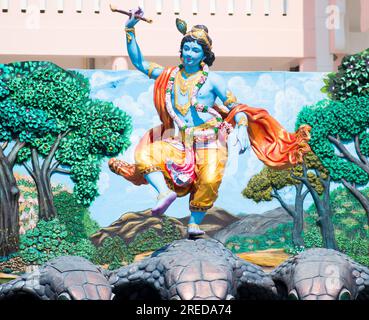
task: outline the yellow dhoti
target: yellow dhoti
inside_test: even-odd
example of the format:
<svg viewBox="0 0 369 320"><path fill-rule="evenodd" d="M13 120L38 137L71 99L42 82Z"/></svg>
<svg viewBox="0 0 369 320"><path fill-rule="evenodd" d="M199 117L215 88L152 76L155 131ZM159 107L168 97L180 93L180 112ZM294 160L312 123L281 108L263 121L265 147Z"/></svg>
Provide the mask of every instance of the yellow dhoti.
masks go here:
<svg viewBox="0 0 369 320"><path fill-rule="evenodd" d="M218 190L222 180L227 160L228 154L227 147L218 140L213 141L207 144L195 143L195 168L196 178L193 183L185 187L179 187L174 184L168 172L165 167L166 162L169 160L179 164L183 164L185 160L185 153L183 145L177 138L170 138L162 141L156 141L136 151L135 156L135 164L138 172L143 175L158 171L163 172L166 181L169 188L174 191L181 197L190 194L190 211L206 211L212 207L218 196Z"/></svg>

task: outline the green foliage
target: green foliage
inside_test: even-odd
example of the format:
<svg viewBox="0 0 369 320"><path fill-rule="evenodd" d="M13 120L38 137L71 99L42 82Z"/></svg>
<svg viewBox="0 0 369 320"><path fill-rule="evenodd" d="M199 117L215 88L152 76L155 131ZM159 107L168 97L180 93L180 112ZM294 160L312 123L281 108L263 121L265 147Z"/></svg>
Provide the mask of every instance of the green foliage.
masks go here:
<svg viewBox="0 0 369 320"><path fill-rule="evenodd" d="M15 78L20 78L23 76L33 72L40 68L47 67L49 64L49 62L43 61L29 61L21 62L23 61L19 62L16 62L8 64L0 64L0 75L2 79L6 82L8 82Z"/></svg>
<svg viewBox="0 0 369 320"><path fill-rule="evenodd" d="M83 108L75 119L70 120L74 123L75 129L62 140L55 156L56 160L65 166L69 167L71 178L75 184L74 191L79 203L88 206L98 195L97 180L98 182L102 162L105 157L115 156L127 149L130 144L129 137L132 131L131 118L123 111L116 107L112 103L95 100L93 101L89 100L84 103Z"/></svg>
<svg viewBox="0 0 369 320"><path fill-rule="evenodd" d="M333 213L333 222L335 229L335 236L340 250L359 263L369 266L369 228L367 224L367 217L365 212L355 197L349 191L341 187L331 192L331 201ZM318 216L315 206L312 204L306 212L305 221L305 226L303 235L305 248L297 248L293 246L291 234L292 227L291 223L279 225L277 228L268 230L264 235L254 237L234 236L227 240L226 246L236 253L268 249L273 248L283 248L288 254L296 254L305 249L319 247L323 247L322 237L319 228L316 223ZM369 192L369 188L362 192L367 195Z"/></svg>
<svg viewBox="0 0 369 320"><path fill-rule="evenodd" d="M303 124L307 124L312 127L311 134L311 138L309 143L312 149L329 173L332 179L339 182L343 178L352 183L359 185L366 185L369 181L369 177L366 172L353 162L349 161L347 157L341 157L336 150L333 138L340 143L354 142L357 137L363 156L369 157L369 134L367 130L369 127L369 115L368 111L369 101L369 96L363 96L361 97L353 97L342 102L336 101L323 100L312 106L303 108L298 117L296 127L298 127ZM352 157L357 157L355 153Z"/></svg>
<svg viewBox="0 0 369 320"><path fill-rule="evenodd" d="M87 239L91 235L100 229L100 228L97 222L91 219L89 211L83 206L78 203L73 195L66 191L58 192L54 197L54 203L57 213L59 219L61 223L65 225L68 233L67 241L73 243L78 241L82 239Z"/></svg>
<svg viewBox="0 0 369 320"><path fill-rule="evenodd" d="M166 244L173 242L173 241L181 239L181 234L180 232L174 223L173 224L167 216L164 216L162 221L163 235L163 240L165 243Z"/></svg>
<svg viewBox="0 0 369 320"><path fill-rule="evenodd" d="M113 156L119 153L120 151L128 148L130 144L128 138L131 132L130 117L120 109L115 107L111 102L106 102L97 100L93 100L86 116L88 127L87 137L90 139L91 151L92 154Z"/></svg>
<svg viewBox="0 0 369 320"><path fill-rule="evenodd" d="M96 248L93 244L89 239L81 239L72 244L72 246L69 252L70 252L69 255L80 256L92 261L96 253Z"/></svg>
<svg viewBox="0 0 369 320"><path fill-rule="evenodd" d="M268 167L264 167L261 172L253 176L250 180L246 188L242 191L242 195L247 198L251 199L258 203L261 201L270 201L276 196L278 191L289 186L296 186L302 183L293 177L303 177L303 169L302 165L298 165L292 169L278 170ZM313 188L320 194L325 190L317 175L317 170L323 180L328 178L328 172L313 152L311 152L305 155L304 162L308 170L307 177Z"/></svg>
<svg viewBox="0 0 369 320"><path fill-rule="evenodd" d="M77 199L78 203L83 205L88 206L94 198L95 199L98 195L98 190L97 181L98 181L101 169L101 159L99 159L95 156L89 155L86 159L80 162L75 164L71 169L71 178L75 184L74 189L74 193Z"/></svg>
<svg viewBox="0 0 369 320"><path fill-rule="evenodd" d="M53 258L64 255L77 255L82 256L90 260L94 254L96 249L88 239L80 239L79 241L71 242L68 241L69 237L67 227L56 218L49 221L39 221L35 229L29 230L23 235L20 238L20 250L19 252L22 259L29 264L41 264Z"/></svg>
<svg viewBox="0 0 369 320"><path fill-rule="evenodd" d="M22 106L18 106L8 98L7 99L0 101L0 141L4 141L10 142L14 139L18 138L22 142L31 142L38 137L42 136L47 132L55 132L55 122L48 118L47 114L40 110L35 109Z"/></svg>
<svg viewBox="0 0 369 320"><path fill-rule="evenodd" d="M272 168L264 167L262 171L251 178L247 186L242 192L243 196L253 200L257 203L261 201L270 201L275 197L293 218L296 223L301 219L303 204L308 192L316 193L321 196L324 191L324 187L323 183L328 179L328 172L317 157L313 152L309 152L304 157L304 164L295 166L295 167L283 170L277 170ZM294 208L287 203L280 192L278 191L290 186L295 186L295 201ZM291 247L290 252L298 252L302 243L301 234L291 233L295 235L292 238L293 246L287 242L284 246ZM258 246L259 250L265 247L264 243L273 244L276 242L267 235L260 238L254 239L257 243L262 243L264 246ZM284 231L289 233L289 230ZM304 192L304 186L306 190ZM298 246L296 249L294 246Z"/></svg>
<svg viewBox="0 0 369 320"><path fill-rule="evenodd" d="M153 251L159 249L164 246L173 241L181 238L180 232L177 229L170 221L168 217L163 217L163 224L162 235L153 229L149 229L137 235L133 241L129 244L129 248L130 252L134 255L149 251Z"/></svg>
<svg viewBox="0 0 369 320"><path fill-rule="evenodd" d="M142 253L159 249L173 241L181 238L181 234L174 224L172 223L168 217L163 217L162 228L160 235L155 229L149 229L136 235L135 239L128 245L124 241L124 240L117 236L104 239L101 245L97 249L95 254L92 259L94 263L102 265L109 264L109 269L116 269L125 264L131 263L134 259L135 256Z"/></svg>
<svg viewBox="0 0 369 320"><path fill-rule="evenodd" d="M350 97L367 95L369 92L369 49L357 54L347 56L343 58L342 63L338 68L338 73L330 73L324 80L325 85L321 91L329 96L333 100L344 101Z"/></svg>
<svg viewBox="0 0 369 320"><path fill-rule="evenodd" d="M226 247L233 251L233 252L238 253L254 251L272 249L277 249L285 247L292 247L292 223L285 224L280 224L275 228L267 230L265 234L251 237L240 236L238 235L230 237L226 242Z"/></svg>
<svg viewBox="0 0 369 320"><path fill-rule="evenodd" d="M31 62L0 65L0 141L11 141L19 138L21 142L27 142L27 145L20 150L17 159L19 165L30 159L31 155L30 148L34 148L41 157L45 158L50 155L49 176L61 168L70 172L71 178L75 184L74 192L80 204L87 206L98 196L97 183L99 177L100 167L105 157L115 156L129 148L130 143L129 139L132 129L131 119L126 113L109 102L90 99L90 87L88 79L76 71L67 71L50 62ZM58 161L58 166L51 170L51 164ZM57 147L56 151L52 149L53 144Z"/></svg>
<svg viewBox="0 0 369 320"><path fill-rule="evenodd" d="M318 248L323 247L323 241L319 228L314 224L315 225L310 225L310 229L308 226L307 229L304 233L304 237L305 247L308 248Z"/></svg>
<svg viewBox="0 0 369 320"><path fill-rule="evenodd" d="M58 218L48 221L40 220L37 224L36 228L28 231L20 237L20 249L19 253L25 262L31 264L41 264L55 257L63 255L74 255L83 257L91 260L95 255L96 249L89 239L90 235L99 229L99 225L95 221L91 219L89 212L86 208L78 203L72 194L66 191L61 191L55 194L54 201L55 207L57 211ZM22 184L30 184L23 181Z"/></svg>
<svg viewBox="0 0 369 320"><path fill-rule="evenodd" d="M54 193L58 193L63 190L64 186L64 185L59 183L58 185L52 185L52 192Z"/></svg>
<svg viewBox="0 0 369 320"><path fill-rule="evenodd" d="M346 253L350 256L357 262L367 266L369 266L368 242L369 232L366 237L367 238L363 238L359 235L356 235L352 238L348 239L346 235L342 234L337 234L337 240L340 250Z"/></svg>
<svg viewBox="0 0 369 320"><path fill-rule="evenodd" d="M114 256L113 260L109 265L108 269L111 270L119 269L119 268L123 266L122 262L120 261L118 257Z"/></svg>
<svg viewBox="0 0 369 320"><path fill-rule="evenodd" d="M167 243L163 243L163 238L153 229L149 229L137 235L136 236L134 240L130 245L130 251L135 255L139 254L143 252L151 251L156 250L160 248Z"/></svg>
<svg viewBox="0 0 369 320"><path fill-rule="evenodd" d="M335 235L339 249L348 255L356 261L365 265L369 266L369 235L367 223L367 218L366 214L358 202L349 191L341 187L332 192L332 205L334 213L333 220L335 231ZM306 246L307 248L314 247L322 247L322 239L318 227L312 222L315 222L317 217L316 211L314 206L311 206L308 211L309 212L308 229L305 236Z"/></svg>
<svg viewBox="0 0 369 320"><path fill-rule="evenodd" d="M35 186L34 182L30 180L24 179L23 178L17 181L18 186L23 186L29 188L34 188Z"/></svg>
<svg viewBox="0 0 369 320"><path fill-rule="evenodd" d="M85 82L81 82L79 78L75 77L70 73L52 63L47 63L33 71L25 73L22 77L16 77L8 83L10 88L13 92L12 99L16 104L39 109L45 111L53 118L59 120L65 119L75 112L80 106L89 96L89 88ZM58 125L63 126L61 122Z"/></svg>
<svg viewBox="0 0 369 320"><path fill-rule="evenodd" d="M9 89L4 81L0 79L0 99L3 99L7 97L10 93ZM2 70L0 68L0 76Z"/></svg>
<svg viewBox="0 0 369 320"><path fill-rule="evenodd" d="M30 143L35 139L44 135L49 132L55 133L57 129L57 124L54 120L50 118L45 110L39 108L38 106L30 105L21 102L16 98L17 84L29 74L35 72L40 68L44 67L46 63L36 62L31 62L27 63L17 63L0 66L0 85L2 93L0 99L0 116L1 120L0 131L0 141L10 141L17 138L21 141ZM28 92L24 90L25 98L28 98ZM6 94L3 93L5 88Z"/></svg>
<svg viewBox="0 0 369 320"><path fill-rule="evenodd" d="M248 183L247 187L242 191L242 195L247 198L253 200L258 203L262 201L272 201L272 190L273 192L272 184L269 178L267 173L269 169L265 167L261 172L253 176Z"/></svg>
<svg viewBox="0 0 369 320"><path fill-rule="evenodd" d="M298 246L300 247L295 246L291 246L287 245L284 249L287 254L292 255L297 255L301 253L305 250L305 247L303 246Z"/></svg>
<svg viewBox="0 0 369 320"><path fill-rule="evenodd" d="M101 265L108 264L110 269L117 269L125 263L127 264L132 262L134 258L123 239L117 236L113 237L109 237L103 240L102 245L98 247L92 259L93 263Z"/></svg>
<svg viewBox="0 0 369 320"><path fill-rule="evenodd" d="M91 218L90 213L87 211L86 210L84 214L82 217L82 223L84 227L84 232L86 233L87 237L89 237L93 234L97 232L101 228L97 221Z"/></svg>
<svg viewBox="0 0 369 320"><path fill-rule="evenodd" d="M48 222L40 221L37 225L37 227L32 230L28 230L25 234L20 236L20 255L24 261L30 264L41 264L54 257L62 255L67 255L70 247L65 239L67 236L67 232L65 226L60 224L59 220L55 219Z"/></svg>

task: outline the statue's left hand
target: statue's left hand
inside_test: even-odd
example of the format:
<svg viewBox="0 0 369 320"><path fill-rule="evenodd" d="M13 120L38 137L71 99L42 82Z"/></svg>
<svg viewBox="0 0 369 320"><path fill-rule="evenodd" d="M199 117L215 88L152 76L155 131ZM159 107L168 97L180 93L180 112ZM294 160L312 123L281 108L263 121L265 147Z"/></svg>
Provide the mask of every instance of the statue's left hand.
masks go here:
<svg viewBox="0 0 369 320"><path fill-rule="evenodd" d="M238 144L239 146L239 154L242 154L246 152L246 151L249 147L249 141L248 137L247 128L246 126L241 126L237 128L237 140L235 144L235 145Z"/></svg>
<svg viewBox="0 0 369 320"><path fill-rule="evenodd" d="M130 15L128 20L127 21L125 26L128 28L133 28L140 20L135 17L137 16L142 17L144 16L144 12L142 8L139 7L136 9L129 10Z"/></svg>

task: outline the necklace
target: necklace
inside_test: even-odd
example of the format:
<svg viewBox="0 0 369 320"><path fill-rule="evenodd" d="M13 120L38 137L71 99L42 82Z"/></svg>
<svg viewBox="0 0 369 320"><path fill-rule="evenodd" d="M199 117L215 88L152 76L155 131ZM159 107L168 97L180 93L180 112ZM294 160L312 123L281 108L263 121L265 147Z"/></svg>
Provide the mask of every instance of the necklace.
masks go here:
<svg viewBox="0 0 369 320"><path fill-rule="evenodd" d="M200 70L196 71L192 73L187 73L184 68L181 70L181 74L182 73L188 78L194 75L199 73L200 72L202 71Z"/></svg>
<svg viewBox="0 0 369 320"><path fill-rule="evenodd" d="M181 70L181 71L177 73L175 78L174 95L175 105L178 110L182 115L186 115L191 105L191 96L195 86L202 74L198 72L197 71L196 75L190 78L186 79L183 78L183 74L184 70ZM179 104L178 90L182 97L188 97L188 101L184 104Z"/></svg>
<svg viewBox="0 0 369 320"><path fill-rule="evenodd" d="M198 112L206 112L214 116L218 123L213 129L208 130L200 131L195 135L200 135L207 136L211 131L216 133L220 130L225 132L229 134L233 129L232 125L224 121L221 116L214 108L206 106L197 102L197 95L199 91L207 79L209 70L209 67L205 63L200 66L202 66L201 75L199 78L197 83L192 91L191 96L191 105L193 105ZM168 83L166 88L166 92L165 101L166 109L168 113L177 125L181 131L187 132L192 131L193 128L188 128L186 124L182 121L174 111L171 96L177 74L183 69L183 65L179 65L178 67L174 68L170 75Z"/></svg>
<svg viewBox="0 0 369 320"><path fill-rule="evenodd" d="M187 74L184 70L181 70L177 75L175 81L176 86L179 86L181 94L184 96L192 91L193 88L198 81L200 76L201 76L201 73L197 72L196 73L191 75ZM186 75L186 78L183 77L183 74Z"/></svg>

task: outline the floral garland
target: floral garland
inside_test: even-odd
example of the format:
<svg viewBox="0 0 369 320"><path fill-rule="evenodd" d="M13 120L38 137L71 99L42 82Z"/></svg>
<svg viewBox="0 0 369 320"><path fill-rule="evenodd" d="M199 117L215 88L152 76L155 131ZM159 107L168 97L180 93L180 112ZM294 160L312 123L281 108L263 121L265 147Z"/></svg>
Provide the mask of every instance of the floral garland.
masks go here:
<svg viewBox="0 0 369 320"><path fill-rule="evenodd" d="M199 91L202 87L206 81L209 73L209 68L207 64L203 63L201 64L202 70L201 69L202 75L199 80L192 92L191 99L191 105L195 107L196 111L201 112L206 112L212 115L217 119L218 123L213 129L199 131L194 134L197 136L209 136L213 134L218 132L218 130L226 131L229 135L233 127L228 123L224 122L221 116L214 108L208 107L202 104L198 103L197 99L197 95ZM173 107L171 94L173 89L176 76L179 71L183 69L183 65L178 65L172 72L169 79L166 90L166 95L165 99L167 111L171 117L175 122L181 131L189 132L187 125L182 121L174 111Z"/></svg>

